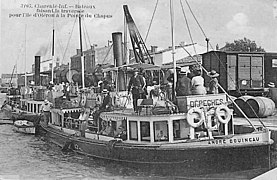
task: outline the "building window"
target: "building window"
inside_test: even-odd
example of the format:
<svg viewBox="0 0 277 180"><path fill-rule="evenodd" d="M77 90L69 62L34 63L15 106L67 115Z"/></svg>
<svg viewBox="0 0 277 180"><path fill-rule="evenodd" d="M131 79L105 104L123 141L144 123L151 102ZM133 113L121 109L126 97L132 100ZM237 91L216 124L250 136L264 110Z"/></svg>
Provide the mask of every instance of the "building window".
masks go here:
<svg viewBox="0 0 277 180"><path fill-rule="evenodd" d="M158 122L154 122L154 140L157 141L168 141L168 126L167 121L160 121Z"/></svg>
<svg viewBox="0 0 277 180"><path fill-rule="evenodd" d="M277 59L272 59L272 67L277 67Z"/></svg>
<svg viewBox="0 0 277 180"><path fill-rule="evenodd" d="M148 122L141 122L140 124L141 136L141 140L144 141L150 141L150 123Z"/></svg>
<svg viewBox="0 0 277 180"><path fill-rule="evenodd" d="M138 131L137 122L133 121L130 121L129 123L130 133L129 131L130 140L138 140Z"/></svg>

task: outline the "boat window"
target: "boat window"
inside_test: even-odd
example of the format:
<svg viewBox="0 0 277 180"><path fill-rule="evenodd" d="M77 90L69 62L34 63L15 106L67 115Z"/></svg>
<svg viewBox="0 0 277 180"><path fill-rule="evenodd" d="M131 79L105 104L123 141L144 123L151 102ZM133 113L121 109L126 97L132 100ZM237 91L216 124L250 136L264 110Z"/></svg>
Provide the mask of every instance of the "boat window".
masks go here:
<svg viewBox="0 0 277 180"><path fill-rule="evenodd" d="M168 141L168 126L167 121L160 121L158 122L154 122L154 140L157 141Z"/></svg>
<svg viewBox="0 0 277 180"><path fill-rule="evenodd" d="M38 112L39 112L41 108L41 104L39 104L38 107Z"/></svg>
<svg viewBox="0 0 277 180"><path fill-rule="evenodd" d="M180 120L174 120L173 123L173 134L174 140L181 138L180 137Z"/></svg>
<svg viewBox="0 0 277 180"><path fill-rule="evenodd" d="M272 67L277 67L277 59L272 59Z"/></svg>
<svg viewBox="0 0 277 180"><path fill-rule="evenodd" d="M129 123L129 127L130 129L129 134L130 140L138 140L138 131L137 122L135 121L130 121Z"/></svg>
<svg viewBox="0 0 277 180"><path fill-rule="evenodd" d="M141 122L140 124L141 136L141 140L144 141L150 141L150 123L148 122Z"/></svg>
<svg viewBox="0 0 277 180"><path fill-rule="evenodd" d="M34 112L35 114L37 110L36 105L35 103L34 105Z"/></svg>

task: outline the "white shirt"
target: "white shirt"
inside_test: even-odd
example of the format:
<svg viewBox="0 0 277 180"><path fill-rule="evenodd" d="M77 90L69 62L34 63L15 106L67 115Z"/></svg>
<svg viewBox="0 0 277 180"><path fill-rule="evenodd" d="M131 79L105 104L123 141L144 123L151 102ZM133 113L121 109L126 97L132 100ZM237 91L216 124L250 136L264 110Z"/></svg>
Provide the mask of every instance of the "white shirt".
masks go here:
<svg viewBox="0 0 277 180"><path fill-rule="evenodd" d="M192 85L192 87L199 86L204 86L204 78L201 76L196 76L194 77L193 77L191 81Z"/></svg>

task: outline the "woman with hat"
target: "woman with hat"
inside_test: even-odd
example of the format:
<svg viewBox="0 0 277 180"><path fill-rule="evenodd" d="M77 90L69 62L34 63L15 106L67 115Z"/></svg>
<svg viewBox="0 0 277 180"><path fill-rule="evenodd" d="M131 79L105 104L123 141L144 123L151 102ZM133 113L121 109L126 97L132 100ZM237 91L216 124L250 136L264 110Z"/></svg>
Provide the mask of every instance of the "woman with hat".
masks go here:
<svg viewBox="0 0 277 180"><path fill-rule="evenodd" d="M214 70L212 70L207 74L210 78L211 76L211 79L209 83L209 94L216 94L220 93L218 91L218 81L217 77L220 75Z"/></svg>

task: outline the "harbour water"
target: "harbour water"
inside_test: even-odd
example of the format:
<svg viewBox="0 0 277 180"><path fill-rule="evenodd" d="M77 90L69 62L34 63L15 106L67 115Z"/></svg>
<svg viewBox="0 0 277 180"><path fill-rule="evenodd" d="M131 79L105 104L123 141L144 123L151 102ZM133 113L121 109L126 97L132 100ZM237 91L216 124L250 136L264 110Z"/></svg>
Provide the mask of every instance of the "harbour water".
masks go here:
<svg viewBox="0 0 277 180"><path fill-rule="evenodd" d="M250 179L268 170L266 169L257 169L240 172L232 172L221 174L206 174L190 176L184 173L182 176L175 177L156 174L153 173L131 168L122 164L97 159L76 154L72 152L62 152L60 148L53 144L43 141L42 137L21 134L13 131L13 125L3 124L0 127L0 180L5 179L49 179L127 179ZM271 162L272 166L276 166L277 159L275 155ZM0 94L0 105L4 100L5 94Z"/></svg>

